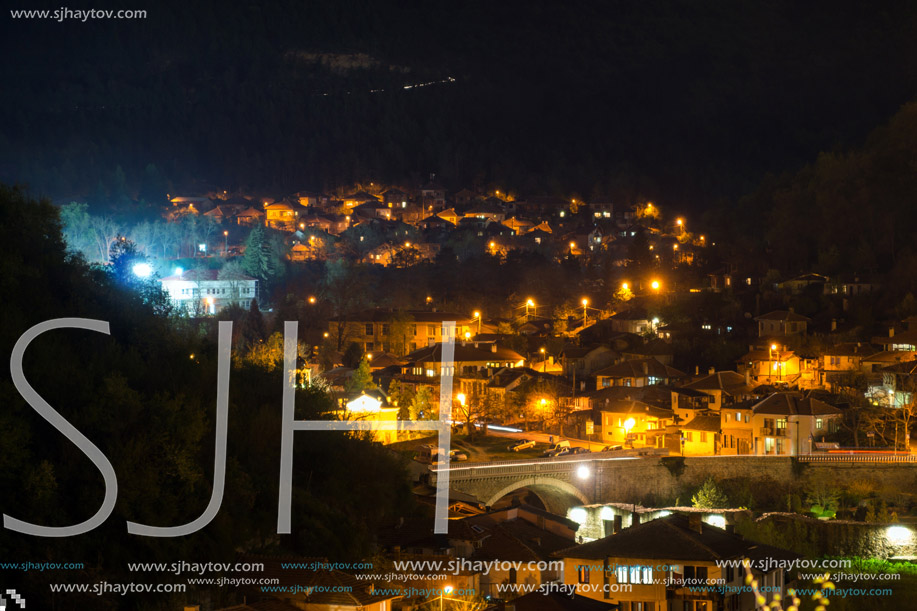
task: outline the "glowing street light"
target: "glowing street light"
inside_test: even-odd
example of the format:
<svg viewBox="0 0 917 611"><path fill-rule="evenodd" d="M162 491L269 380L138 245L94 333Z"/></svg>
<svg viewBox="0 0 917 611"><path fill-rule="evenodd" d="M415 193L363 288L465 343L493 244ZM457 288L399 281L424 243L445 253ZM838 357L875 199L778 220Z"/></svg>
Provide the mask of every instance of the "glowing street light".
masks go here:
<svg viewBox="0 0 917 611"><path fill-rule="evenodd" d="M629 290L629 285L627 282L623 282L621 286L622 290L626 291Z"/></svg>
<svg viewBox="0 0 917 611"><path fill-rule="evenodd" d="M586 327L587 319L587 307L589 302L588 298L584 297L581 302L583 306L584 310L584 328Z"/></svg>
<svg viewBox="0 0 917 611"><path fill-rule="evenodd" d="M324 338L328 338L329 337L329 333L328 332L324 332L323 335Z"/></svg>
<svg viewBox="0 0 917 611"><path fill-rule="evenodd" d="M443 609L443 604L444 596L453 592L454 588L450 585L445 585L441 591L440 600L440 611L444 610Z"/></svg>
<svg viewBox="0 0 917 611"><path fill-rule="evenodd" d="M456 397L456 398L461 406L464 407L466 402L466 395L463 393L458 393Z"/></svg>
<svg viewBox="0 0 917 611"><path fill-rule="evenodd" d="M543 366L543 373L546 373L546 351L544 347L540 347L540 352L542 356Z"/></svg>
<svg viewBox="0 0 917 611"><path fill-rule="evenodd" d="M139 278L147 278L151 276L153 271L152 267L148 263L142 262L134 265L132 269L133 274Z"/></svg>
<svg viewBox="0 0 917 611"><path fill-rule="evenodd" d="M659 281L654 279L651 283L651 287L653 290L658 292L661 286Z"/></svg>
<svg viewBox="0 0 917 611"><path fill-rule="evenodd" d="M223 233L224 237L224 257L227 256L228 252L228 231L224 229Z"/></svg>
<svg viewBox="0 0 917 611"><path fill-rule="evenodd" d="M316 299L314 296L310 296L307 301L311 304L315 304L316 303Z"/></svg>
<svg viewBox="0 0 917 611"><path fill-rule="evenodd" d="M535 306L533 299L529 298L526 302L525 307L526 305L526 318L528 318L529 314L529 308L534 308ZM537 309L536 312L537 314Z"/></svg>
<svg viewBox="0 0 917 611"><path fill-rule="evenodd" d="M591 472L588 466L584 465L580 465L577 469L577 477L584 480L589 478Z"/></svg>
<svg viewBox="0 0 917 611"><path fill-rule="evenodd" d="M480 311L474 311L473 314L474 319L477 319L478 325L478 334L482 333L481 332L482 315Z"/></svg>

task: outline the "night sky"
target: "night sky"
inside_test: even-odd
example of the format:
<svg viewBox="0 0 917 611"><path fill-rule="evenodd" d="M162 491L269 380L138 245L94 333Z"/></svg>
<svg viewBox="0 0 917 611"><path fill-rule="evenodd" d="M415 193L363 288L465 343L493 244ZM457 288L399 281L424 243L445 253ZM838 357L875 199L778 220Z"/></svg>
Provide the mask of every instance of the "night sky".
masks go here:
<svg viewBox="0 0 917 611"><path fill-rule="evenodd" d="M209 186L263 190L329 189L358 180L419 181L434 172L451 187L503 184L522 192L621 198L654 197L685 209L703 210L722 197L734 198L754 190L767 172L796 171L820 152L855 146L913 97L917 83L917 8L911 3L651 1L645 2L356 2L188 3L169 1L149 4L147 19L79 21L4 20L3 88L0 97L0 180L28 183L34 191L56 198L89 196L101 183L109 188L120 165L130 188L142 190L143 170L152 163L178 190Z"/></svg>

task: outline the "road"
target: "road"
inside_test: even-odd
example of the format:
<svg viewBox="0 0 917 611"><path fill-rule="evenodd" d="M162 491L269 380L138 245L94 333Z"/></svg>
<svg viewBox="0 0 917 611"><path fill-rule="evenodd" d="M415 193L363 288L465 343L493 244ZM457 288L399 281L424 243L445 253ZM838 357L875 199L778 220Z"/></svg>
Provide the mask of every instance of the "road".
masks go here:
<svg viewBox="0 0 917 611"><path fill-rule="evenodd" d="M558 441L562 439L570 442L571 446L576 446L588 448L592 451L601 451L607 444L600 442L593 442L581 440L566 436L561 437L556 435L551 435L547 433L530 431L526 432L515 432L501 431L488 428L487 434L491 436L505 437L512 439L529 439L546 444L551 443L552 437L554 442Z"/></svg>

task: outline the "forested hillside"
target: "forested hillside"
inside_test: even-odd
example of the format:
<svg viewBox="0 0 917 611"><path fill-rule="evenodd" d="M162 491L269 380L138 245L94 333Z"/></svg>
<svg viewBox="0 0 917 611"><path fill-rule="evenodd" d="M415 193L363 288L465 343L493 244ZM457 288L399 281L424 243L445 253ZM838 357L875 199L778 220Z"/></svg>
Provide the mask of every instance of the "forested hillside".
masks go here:
<svg viewBox="0 0 917 611"><path fill-rule="evenodd" d="M504 184L520 190L629 200L639 194L685 209L704 209L718 198L753 191L766 171L797 169L820 152L855 144L915 94L917 67L917 7L909 2L850 4L780 0L764 3L670 0L639 2L472 1L463 3L331 2L220 3L207 0L190 12L184 3L168 0L150 6L147 20L78 22L4 20L4 62L0 104L0 180L27 182L38 192L56 197L87 196L100 203L140 198L157 202L166 192L206 185L286 190L329 188L355 180L423 180L433 171L451 187L477 183Z"/></svg>

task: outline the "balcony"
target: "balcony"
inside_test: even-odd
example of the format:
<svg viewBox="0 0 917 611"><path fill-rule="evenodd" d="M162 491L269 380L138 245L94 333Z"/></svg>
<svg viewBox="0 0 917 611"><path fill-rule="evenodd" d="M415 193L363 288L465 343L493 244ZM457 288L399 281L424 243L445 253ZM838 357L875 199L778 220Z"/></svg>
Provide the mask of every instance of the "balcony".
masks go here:
<svg viewBox="0 0 917 611"><path fill-rule="evenodd" d="M786 437L786 428L761 427L760 431L760 436L779 437Z"/></svg>

